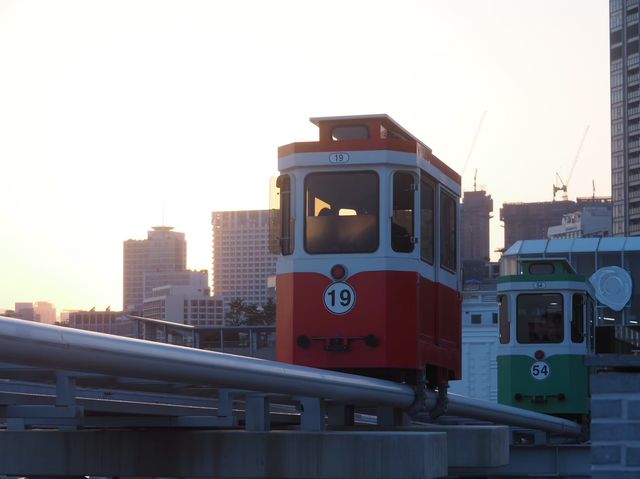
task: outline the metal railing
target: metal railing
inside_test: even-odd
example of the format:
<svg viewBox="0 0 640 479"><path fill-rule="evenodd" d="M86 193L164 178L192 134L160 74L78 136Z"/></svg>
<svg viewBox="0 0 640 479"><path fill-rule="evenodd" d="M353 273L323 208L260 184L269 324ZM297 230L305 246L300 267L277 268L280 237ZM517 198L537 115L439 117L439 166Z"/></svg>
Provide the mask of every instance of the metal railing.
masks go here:
<svg viewBox="0 0 640 479"><path fill-rule="evenodd" d="M23 365L122 377L183 383L220 388L232 388L269 394L314 398L350 405L371 406L385 406L414 411L430 411L442 405L435 391L390 381L319 369L146 341L0 317L0 360ZM479 418L499 423L533 428L565 435L579 435L581 427L566 420L494 403L450 395L447 404L448 413L464 417Z"/></svg>

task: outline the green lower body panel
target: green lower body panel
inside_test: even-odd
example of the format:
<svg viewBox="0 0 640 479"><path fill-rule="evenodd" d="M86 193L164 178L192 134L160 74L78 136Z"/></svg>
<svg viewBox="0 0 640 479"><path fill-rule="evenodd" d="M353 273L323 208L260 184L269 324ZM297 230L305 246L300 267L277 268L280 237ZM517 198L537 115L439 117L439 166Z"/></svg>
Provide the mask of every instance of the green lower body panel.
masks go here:
<svg viewBox="0 0 640 479"><path fill-rule="evenodd" d="M589 403L588 370L583 363L583 355L555 355L547 357L540 361L526 355L513 355L509 356L498 356L498 403L522 408L546 414L563 415L581 415L588 413Z"/></svg>

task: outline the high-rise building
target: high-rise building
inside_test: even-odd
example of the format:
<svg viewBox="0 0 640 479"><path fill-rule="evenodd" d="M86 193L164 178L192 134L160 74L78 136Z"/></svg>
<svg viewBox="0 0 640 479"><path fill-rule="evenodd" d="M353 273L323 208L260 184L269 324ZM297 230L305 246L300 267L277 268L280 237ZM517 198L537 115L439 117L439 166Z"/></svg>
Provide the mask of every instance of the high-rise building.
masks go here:
<svg viewBox="0 0 640 479"><path fill-rule="evenodd" d="M500 211L500 219L504 224L504 249L506 250L517 241L528 239L546 239L549 227L557 225L562 222L563 215L576 211L576 203L573 201L555 201L551 202L511 203L504 203Z"/></svg>
<svg viewBox="0 0 640 479"><path fill-rule="evenodd" d="M461 212L461 258L463 262L466 260L480 260L489 261L490 253L490 220L492 216L493 208L493 201L491 195L487 195L487 192L483 190L477 191L467 191L463 193Z"/></svg>
<svg viewBox="0 0 640 479"><path fill-rule="evenodd" d="M15 314L13 317L30 321L39 321L39 318L36 313L33 303L21 302L16 302L14 312L15 310Z"/></svg>
<svg viewBox="0 0 640 479"><path fill-rule="evenodd" d="M39 319L41 323L54 324L57 320L56 309L54 305L48 302L39 301L35 303L35 312Z"/></svg>
<svg viewBox="0 0 640 479"><path fill-rule="evenodd" d="M640 235L640 69L639 6L638 0L610 0L610 45L611 101L612 191L613 207L612 228L614 236L633 236Z"/></svg>
<svg viewBox="0 0 640 479"><path fill-rule="evenodd" d="M184 233L174 232L172 227L160 226L148 231L148 236L146 240L126 240L123 244L123 310L128 313L141 314L144 299L150 296L153 288L178 282L180 275L176 278L171 277L171 273L184 273L186 269L186 243Z"/></svg>
<svg viewBox="0 0 640 479"><path fill-rule="evenodd" d="M465 282L471 279L478 280L486 277L490 274L487 265L490 260L490 221L493 210L493 200L484 190L464 191L461 209L461 258L463 273L463 278Z"/></svg>
<svg viewBox="0 0 640 479"><path fill-rule="evenodd" d="M269 210L212 212L213 240L213 295L230 300L237 298L243 299L248 304L264 305L269 297L273 297L273 289L268 287L268 278L275 274L277 255L272 254L269 249Z"/></svg>

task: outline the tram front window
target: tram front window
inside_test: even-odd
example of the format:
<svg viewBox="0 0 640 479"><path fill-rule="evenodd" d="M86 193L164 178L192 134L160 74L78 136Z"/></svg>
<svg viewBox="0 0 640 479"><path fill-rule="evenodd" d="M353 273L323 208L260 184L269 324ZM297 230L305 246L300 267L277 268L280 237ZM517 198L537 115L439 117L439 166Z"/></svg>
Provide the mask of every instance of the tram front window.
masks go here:
<svg viewBox="0 0 640 479"><path fill-rule="evenodd" d="M535 343L561 343L564 337L563 318L563 299L561 294L551 293L545 293L541 294L522 294L517 297L517 341L522 344Z"/></svg>
<svg viewBox="0 0 640 479"><path fill-rule="evenodd" d="M365 172L317 173L309 174L305 180L305 250L311 254L334 253L365 253L377 250L379 241L378 226L379 194L378 177L376 172Z"/></svg>

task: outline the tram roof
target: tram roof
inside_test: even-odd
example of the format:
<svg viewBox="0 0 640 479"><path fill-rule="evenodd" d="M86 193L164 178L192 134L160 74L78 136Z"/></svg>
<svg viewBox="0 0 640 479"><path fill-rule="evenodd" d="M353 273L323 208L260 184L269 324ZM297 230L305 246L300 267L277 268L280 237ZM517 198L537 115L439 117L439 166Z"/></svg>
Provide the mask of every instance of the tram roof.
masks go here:
<svg viewBox="0 0 640 479"><path fill-rule="evenodd" d="M312 153L333 151L339 146L346 151L383 150L391 150L409 153L415 153L431 164L443 174L453 180L458 187L461 182L460 174L455 171L433 154L432 149L401 126L387 114L365 114L367 115L311 117L310 121L319 128L319 136L318 141L296 142L278 147L278 160L295 153Z"/></svg>
<svg viewBox="0 0 640 479"><path fill-rule="evenodd" d="M390 116L387 114L369 114L367 115L334 116L324 117L311 117L310 120L313 124L319 127L323 123L339 123L352 122L366 120L378 120L384 126L389 129L397 132L408 138L421 144L431 151L431 149L416 137L409 132Z"/></svg>
<svg viewBox="0 0 640 479"><path fill-rule="evenodd" d="M602 238L585 238L542 240L519 240L504 252L503 256L536 255L566 253L612 252L627 251L640 251L640 237L606 237Z"/></svg>

